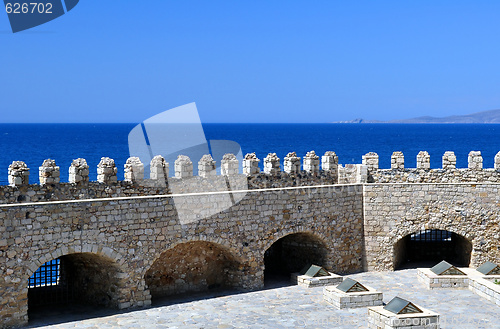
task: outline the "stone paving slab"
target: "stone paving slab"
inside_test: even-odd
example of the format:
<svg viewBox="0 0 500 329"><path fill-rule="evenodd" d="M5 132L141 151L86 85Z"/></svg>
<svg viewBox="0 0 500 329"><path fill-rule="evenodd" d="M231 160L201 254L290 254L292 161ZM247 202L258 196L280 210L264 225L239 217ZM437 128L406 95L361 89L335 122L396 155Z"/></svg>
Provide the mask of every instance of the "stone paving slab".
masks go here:
<svg viewBox="0 0 500 329"><path fill-rule="evenodd" d="M72 328L81 329L152 328L314 328L367 329L367 308L342 310L337 310L323 300L322 287L308 288L297 286L285 287L200 300L153 308L49 326L35 326L39 328L67 329ZM351 277L384 293L384 302L388 302L397 295L442 315L441 329L500 329L500 307L480 297L468 290L428 290L417 278L417 271L412 269L394 272L369 272L356 274Z"/></svg>

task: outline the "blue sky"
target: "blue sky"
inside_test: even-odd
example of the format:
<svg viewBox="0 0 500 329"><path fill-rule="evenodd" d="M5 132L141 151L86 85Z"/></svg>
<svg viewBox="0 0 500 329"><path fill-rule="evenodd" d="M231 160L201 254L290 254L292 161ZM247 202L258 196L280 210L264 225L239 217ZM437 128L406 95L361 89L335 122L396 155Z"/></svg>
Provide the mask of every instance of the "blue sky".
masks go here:
<svg viewBox="0 0 500 329"><path fill-rule="evenodd" d="M139 122L162 111L196 101L202 122L329 122L358 118L387 120L427 115L440 116L469 113L500 108L500 1L316 1L217 1L116 0L98 1L82 0L71 12L42 26L15 34L11 32L6 13L0 13L0 122Z"/></svg>

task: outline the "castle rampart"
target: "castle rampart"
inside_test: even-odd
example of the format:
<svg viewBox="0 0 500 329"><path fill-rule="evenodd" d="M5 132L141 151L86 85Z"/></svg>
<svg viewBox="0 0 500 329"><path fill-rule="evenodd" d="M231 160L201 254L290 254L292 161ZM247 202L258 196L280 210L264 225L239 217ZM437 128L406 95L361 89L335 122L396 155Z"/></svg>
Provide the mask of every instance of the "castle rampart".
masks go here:
<svg viewBox="0 0 500 329"><path fill-rule="evenodd" d="M295 255L281 260L280 266L293 267L296 260L315 262L338 274L367 270L393 270L408 258L410 236L423 230L441 230L450 233L460 261L475 267L488 260L498 262L500 258L500 223L497 215L500 203L500 155L496 156L494 168L484 168L480 152L470 152L468 168L456 168L456 156L448 151L443 157L443 169L430 169L430 158L427 152L417 154L417 168L404 168L404 154L396 152L392 155L391 169L379 169L377 153L364 154L362 164L339 165L335 152L328 152L321 157L312 152L300 157L291 151L283 160L271 152L263 161L265 170L261 172L256 154L247 154L241 163L232 155L225 155L221 164L221 174L215 174L216 163L208 155L197 161L180 156L175 164L175 177L168 177L169 164L159 155L149 165L149 178L144 177L145 167L138 158L132 158L124 165L125 181L116 180L117 169L113 159L105 158L100 162L97 181L88 178L88 165L84 159L74 160L70 168L70 182L57 182L60 170L53 160L45 161L39 169L40 184L28 184L29 167L23 162L14 162L9 169L9 186L0 186L0 327L25 324L28 319L28 306L37 296L29 294L28 279L43 263L56 259L66 266L73 287L83 301L109 307L124 308L148 306L153 298L176 293L202 290L221 285L241 289L259 289L263 287L264 273L275 261L267 262L265 257L276 257L276 250ZM193 164L197 164L199 174L193 177Z"/></svg>

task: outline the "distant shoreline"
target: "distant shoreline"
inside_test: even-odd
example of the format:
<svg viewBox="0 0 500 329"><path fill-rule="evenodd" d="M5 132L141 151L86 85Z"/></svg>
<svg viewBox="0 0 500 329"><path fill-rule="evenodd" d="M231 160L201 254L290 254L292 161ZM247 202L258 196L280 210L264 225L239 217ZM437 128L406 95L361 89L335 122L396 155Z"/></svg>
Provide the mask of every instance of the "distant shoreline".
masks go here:
<svg viewBox="0 0 500 329"><path fill-rule="evenodd" d="M500 124L500 110L489 110L491 111L486 111L474 113L466 115L456 115L444 117L437 117L425 116L407 119L397 120L381 121L383 120L366 120L361 118L357 118L352 120L332 122L335 123L349 123L353 124L360 123L399 123L432 124Z"/></svg>

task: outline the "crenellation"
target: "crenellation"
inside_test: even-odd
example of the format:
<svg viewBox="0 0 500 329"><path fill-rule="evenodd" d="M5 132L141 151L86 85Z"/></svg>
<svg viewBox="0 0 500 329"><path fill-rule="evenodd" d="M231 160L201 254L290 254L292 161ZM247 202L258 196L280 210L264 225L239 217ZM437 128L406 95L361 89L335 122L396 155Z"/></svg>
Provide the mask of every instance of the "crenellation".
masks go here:
<svg viewBox="0 0 500 329"><path fill-rule="evenodd" d="M175 178L188 178L193 177L193 164L191 160L188 156L182 155L178 155L177 159L176 159L174 164L175 172Z"/></svg>
<svg viewBox="0 0 500 329"><path fill-rule="evenodd" d="M97 167L97 181L101 183L110 184L116 183L117 181L117 168L115 164L114 160L108 157L102 157Z"/></svg>
<svg viewBox="0 0 500 329"><path fill-rule="evenodd" d="M124 165L124 180L130 182L141 182L144 178L144 164L140 161L139 157L129 157Z"/></svg>
<svg viewBox="0 0 500 329"><path fill-rule="evenodd" d="M221 162L221 175L227 176L231 176L238 175L239 173L239 162L235 155L230 153L226 154L224 154L222 159Z"/></svg>
<svg viewBox="0 0 500 329"><path fill-rule="evenodd" d="M280 159L277 155L276 153L269 153L264 160L264 173L270 175L274 175L280 173Z"/></svg>
<svg viewBox="0 0 500 329"><path fill-rule="evenodd" d="M402 170L404 169L404 156L402 152L400 151L396 151L395 153L394 151L391 157L391 169L395 169Z"/></svg>
<svg viewBox="0 0 500 329"><path fill-rule="evenodd" d="M11 165L9 166L8 171L8 177L9 185L12 186L17 186L28 185L29 183L29 169L24 161L13 161Z"/></svg>
<svg viewBox="0 0 500 329"><path fill-rule="evenodd" d="M206 178L216 176L216 160L215 162L210 154L207 154L202 156L198 163L198 175L201 177Z"/></svg>
<svg viewBox="0 0 500 329"><path fill-rule="evenodd" d="M494 169L496 170L500 170L500 152L499 152L495 155L494 162Z"/></svg>
<svg viewBox="0 0 500 329"><path fill-rule="evenodd" d="M301 158L297 156L296 152L289 152L284 159L284 172L288 173L289 174L294 174L299 173L301 168L301 164L300 162Z"/></svg>
<svg viewBox="0 0 500 329"><path fill-rule="evenodd" d="M72 183L76 184L85 183L89 182L89 167L87 164L86 160L82 158L78 158L73 160L71 165L69 168L69 182Z"/></svg>
<svg viewBox="0 0 500 329"><path fill-rule="evenodd" d="M168 178L169 174L169 164L161 155L158 155L154 156L150 163L150 180L154 181L157 185L165 186L167 183Z"/></svg>
<svg viewBox="0 0 500 329"><path fill-rule="evenodd" d="M483 159L480 151L471 151L468 156L468 169L476 171L482 170L483 168Z"/></svg>
<svg viewBox="0 0 500 329"><path fill-rule="evenodd" d="M315 175L319 174L320 168L320 159L318 155L317 156L314 150L313 151L307 152L306 156L304 158L304 170L309 173Z"/></svg>
<svg viewBox="0 0 500 329"><path fill-rule="evenodd" d="M362 156L362 164L367 166L367 170L370 171L375 171L379 169L379 157L377 153L373 152L369 152Z"/></svg>
<svg viewBox="0 0 500 329"><path fill-rule="evenodd" d="M446 151L443 156L442 159L442 169L447 170L451 170L456 168L456 157L454 152L452 151Z"/></svg>
<svg viewBox="0 0 500 329"><path fill-rule="evenodd" d="M47 158L39 168L39 179L40 185L53 184L59 183L60 181L60 167L56 165L56 164L55 160L48 159Z"/></svg>
<svg viewBox="0 0 500 329"><path fill-rule="evenodd" d="M338 157L335 152L331 151L327 151L322 157L321 160L322 170L328 172L332 172L336 173L338 169L339 160Z"/></svg>
<svg viewBox="0 0 500 329"><path fill-rule="evenodd" d="M255 153L250 153L246 154L244 159L243 162L243 173L248 176L254 175L260 173L259 165L260 159L258 159Z"/></svg>
<svg viewBox="0 0 500 329"><path fill-rule="evenodd" d="M417 156L417 169L422 169L426 170L430 169L430 156L428 152L426 151L420 151Z"/></svg>

